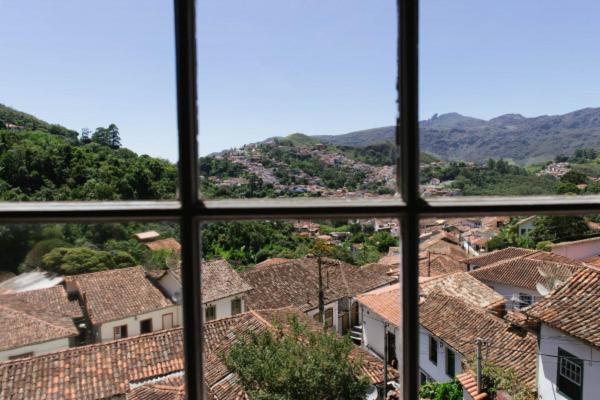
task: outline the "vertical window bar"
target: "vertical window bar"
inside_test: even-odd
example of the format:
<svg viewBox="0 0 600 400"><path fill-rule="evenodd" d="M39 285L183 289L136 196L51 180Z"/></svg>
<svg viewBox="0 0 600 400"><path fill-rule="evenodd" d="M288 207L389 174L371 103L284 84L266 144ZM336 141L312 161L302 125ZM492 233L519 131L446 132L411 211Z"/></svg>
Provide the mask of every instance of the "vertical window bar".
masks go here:
<svg viewBox="0 0 600 400"><path fill-rule="evenodd" d="M194 208L198 202L197 181L197 112L196 67L195 16L195 0L175 0L175 25L177 80L177 97L179 152L179 198L181 205L181 217L180 221L182 250L181 259L183 302L183 330L186 391L188 399L203 399L202 331L203 317L201 310L201 284L199 228L198 220L194 216Z"/></svg>
<svg viewBox="0 0 600 400"><path fill-rule="evenodd" d="M398 0L398 79L397 83L399 112L396 130L397 142L400 146L399 174L402 193L408 211L402 221L402 274L401 285L402 339L401 396L403 400L411 400L419 398L418 393L419 384L418 377L419 366L418 359L418 253L419 239L418 241L420 199L419 194L419 143L418 120L418 0Z"/></svg>

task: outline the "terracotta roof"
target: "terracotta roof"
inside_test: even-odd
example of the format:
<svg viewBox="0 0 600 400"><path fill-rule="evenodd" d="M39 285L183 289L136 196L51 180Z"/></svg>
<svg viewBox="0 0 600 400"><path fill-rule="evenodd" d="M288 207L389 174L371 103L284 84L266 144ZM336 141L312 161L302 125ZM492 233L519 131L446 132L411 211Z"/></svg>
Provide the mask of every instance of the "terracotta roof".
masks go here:
<svg viewBox="0 0 600 400"><path fill-rule="evenodd" d="M178 252L181 251L181 245L176 239L172 238L167 238L165 239L157 240L146 243L144 243L146 247L153 251L158 250L164 249L176 251Z"/></svg>
<svg viewBox="0 0 600 400"><path fill-rule="evenodd" d="M593 256L583 260L581 260L585 263L592 266L599 267L600 267L600 256Z"/></svg>
<svg viewBox="0 0 600 400"><path fill-rule="evenodd" d="M521 382L530 387L535 387L536 372L535 367L536 363L537 339L533 334L521 329L515 329L507 322L478 307L474 307L462 300L452 296L447 296L436 292L432 292L424 298L419 307L420 322L422 326L461 354L468 357L474 355L476 350L475 339L480 338L488 345L483 348L484 359L501 367L512 368Z"/></svg>
<svg viewBox="0 0 600 400"><path fill-rule="evenodd" d="M62 286L10 294L0 296L0 351L58 339L78 336L78 331L74 323L73 318L83 317L82 312L77 303L68 300L66 293Z"/></svg>
<svg viewBox="0 0 600 400"><path fill-rule="evenodd" d="M201 261L202 279L202 302L207 303L223 298L236 295L247 292L253 288L231 267L227 260L219 259L220 260L206 261ZM181 270L179 267L169 270L180 283L181 281Z"/></svg>
<svg viewBox="0 0 600 400"><path fill-rule="evenodd" d="M575 244L583 243L587 243L591 242L600 241L600 237L593 237L585 239L584 239L566 242L563 242L550 245L552 249L557 248L568 246Z"/></svg>
<svg viewBox="0 0 600 400"><path fill-rule="evenodd" d="M360 304L367 307L388 322L397 327L399 327L401 322L400 301L400 288L399 284L395 284L366 293L357 296L356 299Z"/></svg>
<svg viewBox="0 0 600 400"><path fill-rule="evenodd" d="M177 376L155 381L144 385L138 386L128 391L126 396L126 400L184 400L185 396L184 379L182 375Z"/></svg>
<svg viewBox="0 0 600 400"><path fill-rule="evenodd" d="M419 276L424 277L431 277L449 274L451 273L464 272L466 267L457 260L447 255L431 254L424 253L420 254L419 267Z"/></svg>
<svg viewBox="0 0 600 400"><path fill-rule="evenodd" d="M265 267L273 265L276 265L288 262L291 260L287 258L270 258L256 264L255 268Z"/></svg>
<svg viewBox="0 0 600 400"><path fill-rule="evenodd" d="M127 395L129 400L180 400L182 380L180 374L183 370L182 328L176 328L120 340L74 348L36 357L0 363L0 400L58 400L101 399ZM286 309L243 313L227 319L227 323L220 320L209 322L205 325L208 345L205 354L205 383L211 398L219 400L247 400L247 396L239 383L235 374L228 370L219 357L220 351L227 350L243 333L265 329L273 329L273 322L287 321L287 317L293 314L303 321L314 324L310 318L298 311ZM383 382L382 362L358 347L353 347L350 357L360 357L364 360L362 370L372 383ZM390 368L389 379L397 378L397 371Z"/></svg>
<svg viewBox="0 0 600 400"><path fill-rule="evenodd" d="M474 400L482 400L488 397L487 393L483 392L479 392L477 389L477 384L476 377L469 371L456 375L456 378L463 388L470 396Z"/></svg>
<svg viewBox="0 0 600 400"><path fill-rule="evenodd" d="M85 298L86 307L92 324L98 324L148 312L171 306L174 304L161 293L147 278L142 267L133 267L71 276L64 279L69 284L74 284L81 296Z"/></svg>
<svg viewBox="0 0 600 400"><path fill-rule="evenodd" d="M495 251L478 256L479 257L464 258L460 261L464 263L473 265L484 266L492 264L501 261L524 256L535 252L535 250L528 249L515 247L507 247L507 248Z"/></svg>
<svg viewBox="0 0 600 400"><path fill-rule="evenodd" d="M141 232L133 234L134 237L140 241L144 242L145 241L157 239L160 235L158 232L154 231L144 231L146 232Z"/></svg>
<svg viewBox="0 0 600 400"><path fill-rule="evenodd" d="M545 323L550 326L594 345L600 348L600 290L600 271L594 267L586 267L574 274L564 285L557 289L525 311L529 315Z"/></svg>
<svg viewBox="0 0 600 400"><path fill-rule="evenodd" d="M583 262L580 260L575 260L555 253L544 251L536 251L524 256L523 258L539 260L546 261L550 261L565 264L578 266L582 266Z"/></svg>
<svg viewBox="0 0 600 400"><path fill-rule="evenodd" d="M398 277L400 271L398 263L395 266L386 264L382 264L378 262L376 263L372 263L364 265L359 268L370 273L374 273L386 276Z"/></svg>
<svg viewBox="0 0 600 400"><path fill-rule="evenodd" d="M242 272L242 277L254 287L253 291L248 294L247 303L250 308L259 309L295 306L305 311L318 307L318 262L316 258L303 258L272 266L251 269ZM327 303L343 297L350 297L397 281L397 277L383 275L375 271L360 268L340 261L328 258L322 258L322 277L325 295L325 299Z"/></svg>
<svg viewBox="0 0 600 400"><path fill-rule="evenodd" d="M474 306L485 308L492 307L496 307L502 305L505 301L504 297L466 272L457 272L459 273L450 274L432 278L425 279L420 281L420 289L423 294L427 295L433 291L437 291L446 295L457 297Z"/></svg>
<svg viewBox="0 0 600 400"><path fill-rule="evenodd" d="M472 276L482 281L499 283L532 290L536 290L536 284L541 283L547 286L552 285L548 278L544 278L540 273L540 269L551 276L557 278L561 281L565 281L577 270L582 267L572 265L525 258L516 258L500 262L469 272Z"/></svg>

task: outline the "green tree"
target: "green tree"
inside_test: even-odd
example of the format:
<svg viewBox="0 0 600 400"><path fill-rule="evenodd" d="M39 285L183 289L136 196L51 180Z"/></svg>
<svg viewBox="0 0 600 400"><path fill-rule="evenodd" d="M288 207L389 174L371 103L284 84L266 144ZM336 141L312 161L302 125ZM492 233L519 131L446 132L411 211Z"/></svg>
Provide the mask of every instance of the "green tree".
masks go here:
<svg viewBox="0 0 600 400"><path fill-rule="evenodd" d="M108 252L96 250L85 247L74 247L70 248L60 247L52 250L43 256L41 266L45 270L65 275L72 275L81 273L94 272L112 269L130 267L136 264L132 256L125 252L121 251Z"/></svg>
<svg viewBox="0 0 600 400"><path fill-rule="evenodd" d="M48 253L54 249L60 247L69 247L69 244L63 240L58 238L54 238L50 239L47 239L37 242L27 254L24 260L19 267L19 272L24 272L33 270L42 266L42 258Z"/></svg>
<svg viewBox="0 0 600 400"><path fill-rule="evenodd" d="M564 175L560 178L560 181L566 183L570 183L576 185L586 183L587 179L586 175L580 172L574 170L570 170Z"/></svg>
<svg viewBox="0 0 600 400"><path fill-rule="evenodd" d="M361 372L362 359L350 355L353 345L348 337L338 338L334 332L317 332L300 323L297 318L292 318L288 321L289 327L278 327L276 332L265 330L248 334L230 348L229 353L222 355L227 366L239 376L242 385L252 399L305 400L332 400L336 399L355 400L363 400L370 383Z"/></svg>
<svg viewBox="0 0 600 400"><path fill-rule="evenodd" d="M117 126L113 123L108 126L108 127L106 131L108 146L114 149L117 149L121 147L121 142L119 130Z"/></svg>
<svg viewBox="0 0 600 400"><path fill-rule="evenodd" d="M429 382L421 386L419 390L419 397L424 399L437 400L463 400L463 391L462 387L458 381L455 379L448 382Z"/></svg>
<svg viewBox="0 0 600 400"><path fill-rule="evenodd" d="M544 241L558 242L563 241L579 239L587 233L589 232L589 228L585 222L584 218L580 216L538 216L534 221L534 229L528 234L532 241L536 243Z"/></svg>

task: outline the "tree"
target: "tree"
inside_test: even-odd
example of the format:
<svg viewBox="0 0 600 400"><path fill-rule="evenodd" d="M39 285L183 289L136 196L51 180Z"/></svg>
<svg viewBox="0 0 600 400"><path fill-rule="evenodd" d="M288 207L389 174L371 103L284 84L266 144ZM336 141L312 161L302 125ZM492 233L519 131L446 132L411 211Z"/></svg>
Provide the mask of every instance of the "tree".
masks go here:
<svg viewBox="0 0 600 400"><path fill-rule="evenodd" d="M121 147L121 143L119 130L117 126L113 123L111 123L108 127L106 131L107 136L108 146L114 149L117 149Z"/></svg>
<svg viewBox="0 0 600 400"><path fill-rule="evenodd" d="M429 382L421 386L419 390L419 397L424 399L437 400L463 400L463 390L459 382L455 379L448 382Z"/></svg>
<svg viewBox="0 0 600 400"><path fill-rule="evenodd" d="M560 178L560 181L566 183L571 183L575 185L586 183L587 179L586 175L580 172L574 170L570 170L564 175Z"/></svg>
<svg viewBox="0 0 600 400"><path fill-rule="evenodd" d="M350 355L353 345L349 337L339 338L332 332L322 332L310 330L305 324L301 324L296 317L291 317L285 329L281 326L277 327L275 332L266 329L258 332L250 332L233 345L228 353L222 355L226 365L240 377L241 384L252 399L302 400L332 400L336 399L355 400L364 399L370 383L361 372L362 358Z"/></svg>
<svg viewBox="0 0 600 400"><path fill-rule="evenodd" d="M82 144L86 144L91 142L91 130L88 128L83 128L81 131L80 141Z"/></svg>
<svg viewBox="0 0 600 400"><path fill-rule="evenodd" d="M94 142L104 146L109 146L110 142L109 143L108 131L106 128L102 127L97 127L91 138L93 142Z"/></svg>
<svg viewBox="0 0 600 400"><path fill-rule="evenodd" d="M556 242L579 239L584 235L589 232L589 228L585 222L584 218L580 216L538 216L534 221L534 229L530 232L529 236L531 240L537 243L543 241L549 241Z"/></svg>
<svg viewBox="0 0 600 400"><path fill-rule="evenodd" d="M120 268L130 267L136 264L132 256L125 252L121 251L108 252L96 250L85 247L74 247L70 248L60 247L54 249L42 257L41 267L45 270L65 275L72 275L81 273L94 272Z"/></svg>

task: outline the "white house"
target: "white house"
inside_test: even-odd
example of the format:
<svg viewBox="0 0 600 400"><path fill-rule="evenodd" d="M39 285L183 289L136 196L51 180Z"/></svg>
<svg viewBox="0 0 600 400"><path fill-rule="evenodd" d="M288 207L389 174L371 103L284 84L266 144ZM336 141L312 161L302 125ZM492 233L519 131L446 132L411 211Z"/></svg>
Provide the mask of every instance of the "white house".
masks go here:
<svg viewBox="0 0 600 400"><path fill-rule="evenodd" d="M584 268L575 274L567 283L533 306L526 313L540 322L538 355L537 360L537 381L538 391L541 400L579 400L598 399L600 390L600 269Z"/></svg>
<svg viewBox="0 0 600 400"><path fill-rule="evenodd" d="M77 326L83 319L83 313L76 301L69 300L63 285L53 287L10 294L0 296L0 361L34 356L68 348L78 344L80 332Z"/></svg>
<svg viewBox="0 0 600 400"><path fill-rule="evenodd" d="M534 222L536 217L535 216L531 216L518 221L515 225L517 230L517 234L520 236L525 236L529 234L534 228Z"/></svg>
<svg viewBox="0 0 600 400"><path fill-rule="evenodd" d="M449 381L462 371L462 362L467 358L471 358L476 350L475 339L480 338L491 345L486 349L486 360L503 367L513 369L523 384L533 387L535 383L535 365L536 337L530 333L514 329L509 323L494 315L494 310L475 305L479 296L469 296L466 300L456 296L444 294L437 288L432 288L430 292L422 297L420 307L419 343L420 349L419 355L420 377L421 381ZM384 356L384 327L393 333L393 339L396 343L400 337L400 292L398 286L375 290L357 297L361 307L361 319L363 326L364 346L379 356ZM519 357L508 357L501 347L510 347L520 351ZM401 360L401 346L394 342L395 358ZM388 351L393 343L388 342Z"/></svg>
<svg viewBox="0 0 600 400"><path fill-rule="evenodd" d="M551 252L575 260L581 260L600 255L600 236L591 238L568 242L558 243L551 246Z"/></svg>
<svg viewBox="0 0 600 400"><path fill-rule="evenodd" d="M510 259L474 270L470 274L503 296L507 301L507 306L511 308L523 308L531 305L556 286L565 281L581 267L577 265L531 258L531 256L540 255L540 252L523 257ZM544 257L547 253L541 253Z"/></svg>
<svg viewBox="0 0 600 400"><path fill-rule="evenodd" d="M201 263L202 275L202 281L203 311L205 314L205 321L223 318L238 314L246 310L246 294L253 288L244 281L226 260L216 260L214 261L204 261ZM174 268L166 271L156 279L158 284L176 304L181 304L181 295L182 291L181 278L181 268Z"/></svg>
<svg viewBox="0 0 600 400"><path fill-rule="evenodd" d="M85 310L91 326L91 341L101 342L144 334L159 330L169 329L180 325L180 306L168 298L156 287L148 279L142 267L133 267L78 275L65 278L66 288L69 294L78 297L81 304Z"/></svg>

